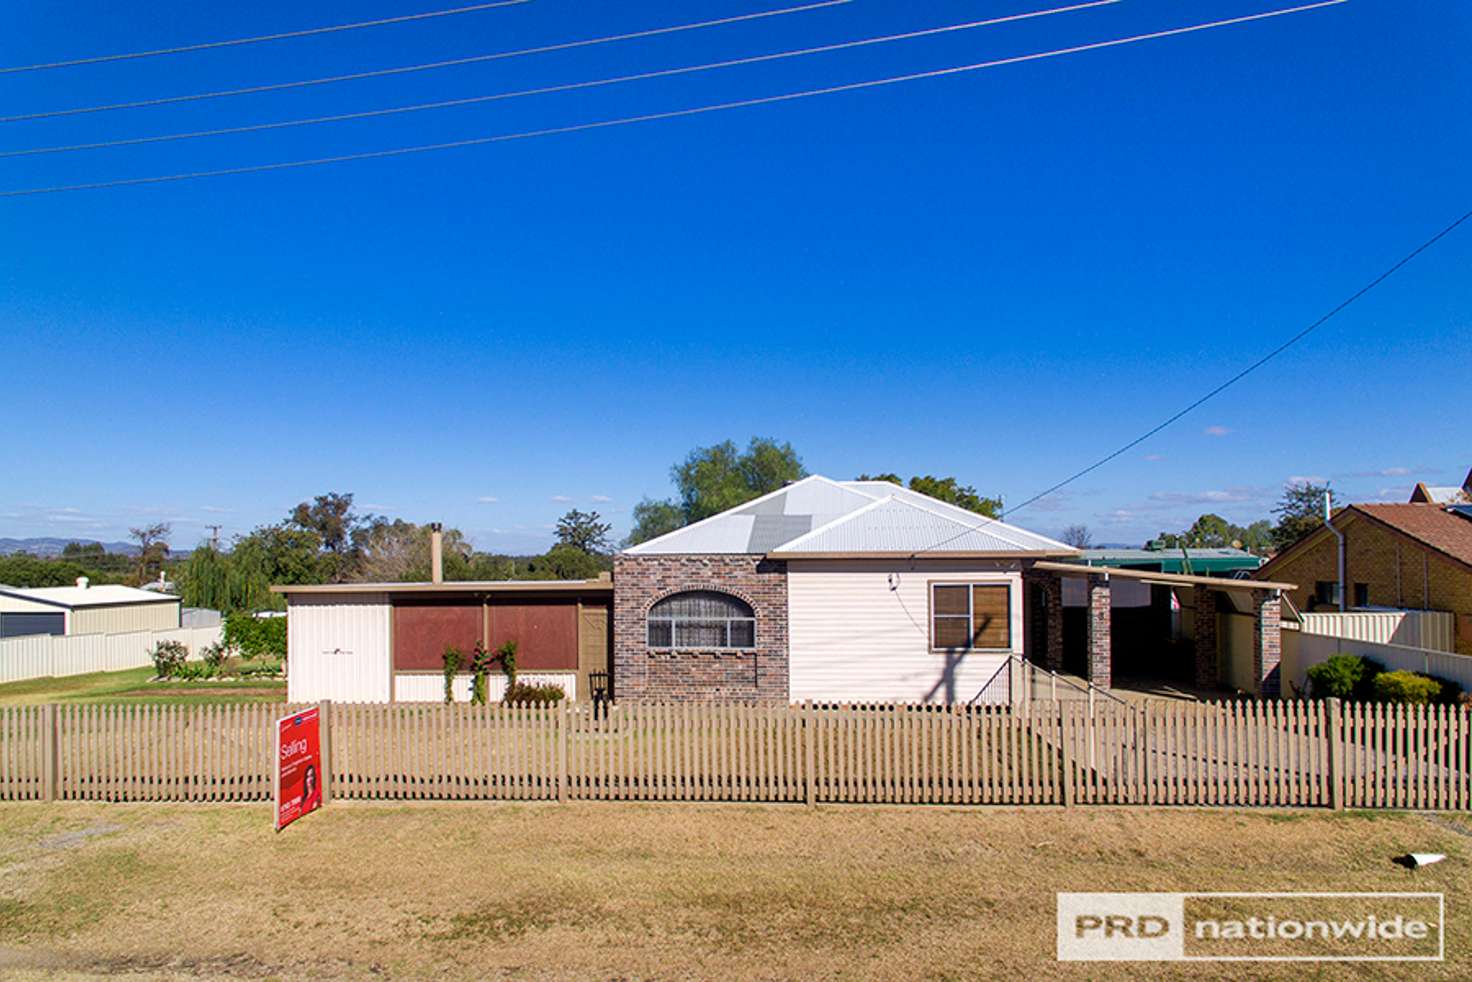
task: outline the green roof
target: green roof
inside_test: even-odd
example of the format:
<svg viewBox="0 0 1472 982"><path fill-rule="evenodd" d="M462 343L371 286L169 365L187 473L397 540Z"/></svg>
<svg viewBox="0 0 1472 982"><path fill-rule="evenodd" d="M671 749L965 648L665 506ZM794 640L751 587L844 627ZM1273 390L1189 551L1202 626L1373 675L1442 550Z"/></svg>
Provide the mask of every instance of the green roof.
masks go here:
<svg viewBox="0 0 1472 982"><path fill-rule="evenodd" d="M1213 574L1257 570L1265 560L1242 550L1233 548L1202 548L1153 550L1120 548L1082 549L1082 555L1077 561L1087 565L1115 568L1142 569L1171 573Z"/></svg>

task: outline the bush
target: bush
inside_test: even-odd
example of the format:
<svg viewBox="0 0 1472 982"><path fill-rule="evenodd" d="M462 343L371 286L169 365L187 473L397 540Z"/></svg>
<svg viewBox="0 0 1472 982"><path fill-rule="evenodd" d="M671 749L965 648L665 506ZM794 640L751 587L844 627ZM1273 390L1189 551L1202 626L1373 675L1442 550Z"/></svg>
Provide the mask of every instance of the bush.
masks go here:
<svg viewBox="0 0 1472 982"><path fill-rule="evenodd" d="M1374 678L1373 686L1375 698L1381 701L1411 705L1424 705L1438 699L1442 686L1435 680L1423 675L1406 671L1394 671L1379 674Z"/></svg>
<svg viewBox="0 0 1472 982"><path fill-rule="evenodd" d="M247 659L269 656L285 658L287 646L287 619L283 617L258 618L247 612L237 612L227 616L224 623L223 644L227 647L239 650L242 656Z"/></svg>
<svg viewBox="0 0 1472 982"><path fill-rule="evenodd" d="M1356 655L1339 654L1312 666L1306 671L1314 698L1365 699L1371 694L1372 681L1384 669L1378 662Z"/></svg>
<svg viewBox="0 0 1472 982"><path fill-rule="evenodd" d="M180 641L159 641L150 653L156 672L156 678L167 679L175 677L186 664L188 648Z"/></svg>
<svg viewBox="0 0 1472 982"><path fill-rule="evenodd" d="M566 695L563 689L555 684L536 685L516 683L507 687L502 701L504 705L548 706L555 705L564 699Z"/></svg>
<svg viewBox="0 0 1472 982"><path fill-rule="evenodd" d="M212 667L201 661L183 663L175 670L172 677L176 680L183 681L193 681L213 677L214 671Z"/></svg>
<svg viewBox="0 0 1472 982"><path fill-rule="evenodd" d="M200 652L203 663L210 668L213 675L225 675L226 661L231 650L223 641L203 647Z"/></svg>

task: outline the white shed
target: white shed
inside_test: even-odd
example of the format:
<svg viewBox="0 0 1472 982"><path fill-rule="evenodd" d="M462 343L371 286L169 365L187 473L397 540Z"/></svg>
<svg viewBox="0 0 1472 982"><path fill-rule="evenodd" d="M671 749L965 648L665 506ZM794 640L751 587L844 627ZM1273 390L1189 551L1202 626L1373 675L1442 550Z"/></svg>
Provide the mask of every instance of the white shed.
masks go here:
<svg viewBox="0 0 1472 982"><path fill-rule="evenodd" d="M80 577L74 586L39 588L0 587L0 637L13 637L28 634L76 635L85 634L110 634L175 629L181 626L181 601L179 597L120 585L91 585L87 577Z"/></svg>

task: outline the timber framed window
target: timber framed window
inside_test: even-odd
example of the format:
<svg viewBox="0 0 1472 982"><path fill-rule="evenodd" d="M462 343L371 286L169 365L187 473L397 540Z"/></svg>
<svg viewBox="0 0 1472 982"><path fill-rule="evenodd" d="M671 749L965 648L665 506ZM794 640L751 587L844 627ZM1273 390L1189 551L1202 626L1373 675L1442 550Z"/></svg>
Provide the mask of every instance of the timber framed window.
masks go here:
<svg viewBox="0 0 1472 982"><path fill-rule="evenodd" d="M1011 626L1011 585L1007 583L955 583L935 582L930 584L930 647L937 651L972 650L1008 650L1012 647Z"/></svg>
<svg viewBox="0 0 1472 982"><path fill-rule="evenodd" d="M647 641L650 648L669 650L751 649L755 647L755 617L753 608L740 598L717 591L698 590L674 594L659 601L650 609L647 621Z"/></svg>

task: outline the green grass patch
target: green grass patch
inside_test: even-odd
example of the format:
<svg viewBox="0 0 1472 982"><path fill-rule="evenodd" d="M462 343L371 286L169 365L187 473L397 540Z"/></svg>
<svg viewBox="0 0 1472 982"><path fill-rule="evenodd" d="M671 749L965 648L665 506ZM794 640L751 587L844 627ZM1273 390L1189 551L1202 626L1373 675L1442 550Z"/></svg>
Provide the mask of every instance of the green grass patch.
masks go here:
<svg viewBox="0 0 1472 982"><path fill-rule="evenodd" d="M281 680L244 679L216 682L151 682L155 671L150 667L136 669L53 678L36 679L0 685L0 705L20 705L46 703L87 704L181 705L256 703L277 703L286 701L286 683Z"/></svg>

